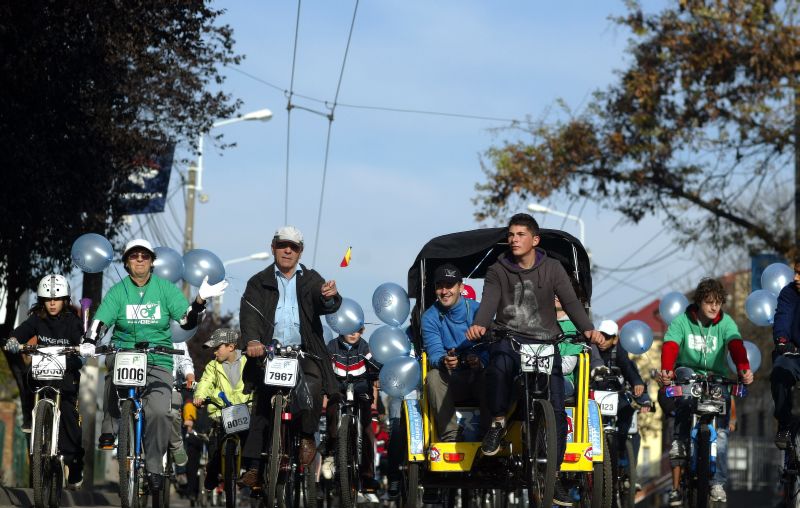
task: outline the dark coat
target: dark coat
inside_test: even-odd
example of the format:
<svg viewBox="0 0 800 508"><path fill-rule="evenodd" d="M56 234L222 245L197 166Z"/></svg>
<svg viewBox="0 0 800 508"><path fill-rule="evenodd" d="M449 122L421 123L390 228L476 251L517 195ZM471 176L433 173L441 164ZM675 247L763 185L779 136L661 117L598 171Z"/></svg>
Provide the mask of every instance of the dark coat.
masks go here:
<svg viewBox="0 0 800 508"><path fill-rule="evenodd" d="M796 346L800 347L800 318L798 315L798 305L800 302L800 296L793 282L783 288L778 297L778 301L773 324L773 339L786 338Z"/></svg>
<svg viewBox="0 0 800 508"><path fill-rule="evenodd" d="M341 296L337 294L331 301L325 302L321 294L321 288L325 281L316 271L307 268L301 264L302 272L296 275L297 296L299 311L300 332L303 350L322 359L318 363L323 376L322 385L324 393L334 393L338 391L338 385L333 372L323 335L323 331L320 316L336 312L341 304ZM246 289L242 297L240 307L241 348L244 352L249 341L257 340L269 345L273 337L275 315L280 293L273 263L249 279ZM255 376L244 373L245 383L257 382ZM256 366L258 362L248 362L246 366Z"/></svg>

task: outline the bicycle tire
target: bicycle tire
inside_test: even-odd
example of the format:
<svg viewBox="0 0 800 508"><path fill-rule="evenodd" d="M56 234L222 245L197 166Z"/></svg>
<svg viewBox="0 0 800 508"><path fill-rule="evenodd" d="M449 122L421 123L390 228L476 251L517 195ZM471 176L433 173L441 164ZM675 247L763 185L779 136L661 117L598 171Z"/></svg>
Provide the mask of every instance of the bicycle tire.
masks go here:
<svg viewBox="0 0 800 508"><path fill-rule="evenodd" d="M407 449L403 448L402 452L405 459L405 467L401 467L401 482L399 503L401 508L418 508L422 507L420 492L420 468L419 463L409 461L407 457ZM407 424L405 412L404 410L401 416L400 427L402 434L402 443L408 444Z"/></svg>
<svg viewBox="0 0 800 508"><path fill-rule="evenodd" d="M237 490L236 481L238 474L237 460L238 456L238 447L235 439L226 439L223 444L222 451L222 458L221 462L223 470L222 472L223 482L223 486L225 494L225 504L226 508L235 508L237 504Z"/></svg>
<svg viewBox="0 0 800 508"><path fill-rule="evenodd" d="M627 487L624 482L620 492L621 496L621 508L635 508L637 472L636 468L637 462L637 458L634 454L633 444L630 439L626 439L625 451L628 461L628 465L623 471L623 477L627 482Z"/></svg>
<svg viewBox="0 0 800 508"><path fill-rule="evenodd" d="M165 455L166 459L164 467L162 486L161 490L159 491L157 495L152 496L152 504L153 508L169 508L171 484L171 475L173 463L171 452L168 450Z"/></svg>
<svg viewBox="0 0 800 508"><path fill-rule="evenodd" d="M121 405L117 455L119 470L119 483L121 508L137 508L141 506L147 506L147 496L139 496L140 488L140 483L143 479L134 455L135 437L135 413L133 400L124 400Z"/></svg>
<svg viewBox="0 0 800 508"><path fill-rule="evenodd" d="M532 505L541 506L552 506L557 471L556 450L556 435L555 418L552 406L549 401L542 399L534 399L534 422L527 422L527 426L532 435L532 450L526 450L528 470L528 493Z"/></svg>
<svg viewBox="0 0 800 508"><path fill-rule="evenodd" d="M307 508L318 508L317 487L316 479L313 470L314 461L311 465L303 467L303 480L302 484L303 488L303 494L304 506Z"/></svg>
<svg viewBox="0 0 800 508"><path fill-rule="evenodd" d="M603 438L604 453L602 462L594 462L593 467L592 499L591 508L611 508L613 503L613 472L610 445L604 433Z"/></svg>
<svg viewBox="0 0 800 508"><path fill-rule="evenodd" d="M337 434L336 467L336 475L340 492L340 504L341 508L353 508L356 502L358 490L358 473L359 457L354 456L353 450L355 449L354 428L354 423L349 415L345 415L340 420Z"/></svg>
<svg viewBox="0 0 800 508"><path fill-rule="evenodd" d="M617 437L615 432L604 432L604 462L608 462L608 470L610 474L604 478L604 488L608 488L611 493L611 500L609 506L617 508L621 508L621 478L622 474L620 469L618 449Z"/></svg>
<svg viewBox="0 0 800 508"><path fill-rule="evenodd" d="M694 501L694 508L707 508L709 503L710 479L711 472L710 469L710 430L707 424L700 424L697 434L696 443L695 471L691 483L693 486L693 493L689 495Z"/></svg>
<svg viewBox="0 0 800 508"><path fill-rule="evenodd" d="M33 451L31 459L31 468L34 503L35 508L48 508L51 498L51 490L55 488L50 469L52 465L50 451L51 445L53 418L53 406L47 402L40 402L35 409L35 425L33 438Z"/></svg>
<svg viewBox="0 0 800 508"><path fill-rule="evenodd" d="M64 486L63 464L60 458L56 457L52 457L50 461L50 469L52 476L51 483L51 487L49 495L49 504L50 508L59 508L61 495L63 484Z"/></svg>
<svg viewBox="0 0 800 508"><path fill-rule="evenodd" d="M266 489L265 504L265 508L274 508L276 501L277 486L280 473L280 464L283 451L281 448L281 415L284 397L281 393L276 393L273 398L273 413L268 463L265 472L264 485Z"/></svg>

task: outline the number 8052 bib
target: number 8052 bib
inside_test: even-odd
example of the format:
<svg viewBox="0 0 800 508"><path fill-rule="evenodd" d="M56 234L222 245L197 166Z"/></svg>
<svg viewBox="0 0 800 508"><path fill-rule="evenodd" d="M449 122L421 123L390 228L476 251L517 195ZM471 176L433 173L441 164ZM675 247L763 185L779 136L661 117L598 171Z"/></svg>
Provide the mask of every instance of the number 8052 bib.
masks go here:
<svg viewBox="0 0 800 508"><path fill-rule="evenodd" d="M142 387L146 385L147 353L125 352L116 353L113 374L113 383L118 386L135 386Z"/></svg>

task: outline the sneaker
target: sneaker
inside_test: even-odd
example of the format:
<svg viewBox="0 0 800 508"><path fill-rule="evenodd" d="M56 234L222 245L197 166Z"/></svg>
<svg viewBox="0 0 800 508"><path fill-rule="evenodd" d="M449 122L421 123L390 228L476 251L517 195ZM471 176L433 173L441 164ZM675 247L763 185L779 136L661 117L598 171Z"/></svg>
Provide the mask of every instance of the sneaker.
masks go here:
<svg viewBox="0 0 800 508"><path fill-rule="evenodd" d="M387 495L390 500L394 500L398 498L400 494L400 490L401 484L399 479L393 479L389 481L387 491Z"/></svg>
<svg viewBox="0 0 800 508"><path fill-rule="evenodd" d="M26 412L23 416L23 422L21 428L22 432L25 433L31 433L32 425L32 416L31 412Z"/></svg>
<svg viewBox="0 0 800 508"><path fill-rule="evenodd" d="M327 480L331 480L334 476L335 468L334 457L326 457L322 463L321 468L321 476Z"/></svg>
<svg viewBox="0 0 800 508"><path fill-rule="evenodd" d="M789 427L779 427L775 437L775 444L779 449L784 450L788 447L788 444L791 437L791 432Z"/></svg>
<svg viewBox="0 0 800 508"><path fill-rule="evenodd" d="M175 466L182 467L186 465L188 461L188 456L186 452L184 447L182 445L172 452L172 456Z"/></svg>
<svg viewBox="0 0 800 508"><path fill-rule="evenodd" d="M499 422L494 422L484 437L481 447L482 453L487 456L492 456L497 454L501 447L502 441L506 433L505 427Z"/></svg>
<svg viewBox="0 0 800 508"><path fill-rule="evenodd" d="M423 496L422 500L423 504L441 504L441 493L440 489L436 488L429 488L425 487L423 491Z"/></svg>
<svg viewBox="0 0 800 508"><path fill-rule="evenodd" d="M98 443L98 449L103 450L113 450L115 441L115 435L108 433L103 433L99 436Z"/></svg>
<svg viewBox="0 0 800 508"><path fill-rule="evenodd" d="M567 490L563 485L560 478L557 478L555 484L553 500L553 504L557 506L562 506L569 507L573 506L573 498Z"/></svg>
<svg viewBox="0 0 800 508"><path fill-rule="evenodd" d="M241 475L239 479L236 483L241 487L247 487L251 489L261 489L261 481L258 469L256 468L251 468Z"/></svg>
<svg viewBox="0 0 800 508"><path fill-rule="evenodd" d="M367 504L371 504L376 505L380 504L380 500L376 494L377 493L371 492L369 492L364 494L364 503Z"/></svg>
<svg viewBox="0 0 800 508"><path fill-rule="evenodd" d="M673 440L669 452L669 458L673 460L682 459L686 459L686 451L684 442L677 440Z"/></svg>
<svg viewBox="0 0 800 508"><path fill-rule="evenodd" d="M67 490L77 490L81 487L83 479L83 463L74 463L68 466Z"/></svg>
<svg viewBox="0 0 800 508"><path fill-rule="evenodd" d="M301 465L305 466L310 464L314 459L316 452L316 444L313 438L303 437L301 440L299 452L299 458Z"/></svg>
<svg viewBox="0 0 800 508"><path fill-rule="evenodd" d="M672 490L669 494L668 500L669 506L673 506L678 507L682 506L683 502L681 493L677 490Z"/></svg>
<svg viewBox="0 0 800 508"><path fill-rule="evenodd" d="M719 484L715 484L711 486L710 495L711 501L722 502L727 502L726 492L725 491L723 485Z"/></svg>

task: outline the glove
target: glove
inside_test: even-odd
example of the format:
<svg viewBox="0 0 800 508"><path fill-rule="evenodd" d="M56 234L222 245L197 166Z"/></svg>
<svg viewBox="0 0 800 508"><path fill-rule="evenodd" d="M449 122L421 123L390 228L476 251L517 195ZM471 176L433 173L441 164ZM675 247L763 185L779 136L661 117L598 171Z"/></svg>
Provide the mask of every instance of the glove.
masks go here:
<svg viewBox="0 0 800 508"><path fill-rule="evenodd" d="M18 353L20 350L20 345L17 339L13 337L9 338L4 347L4 350L10 353Z"/></svg>
<svg viewBox="0 0 800 508"><path fill-rule="evenodd" d="M208 275L203 280L199 289L198 293L201 299L206 300L212 297L222 296L224 292L228 285L228 283L225 279L218 283L212 285L208 283Z"/></svg>
<svg viewBox="0 0 800 508"><path fill-rule="evenodd" d="M82 343L79 347L80 355L85 358L93 356L95 354L96 346L90 343Z"/></svg>
<svg viewBox="0 0 800 508"><path fill-rule="evenodd" d="M775 350L778 355L783 355L790 351L792 346L789 340L785 337L780 337L774 340L775 346Z"/></svg>

